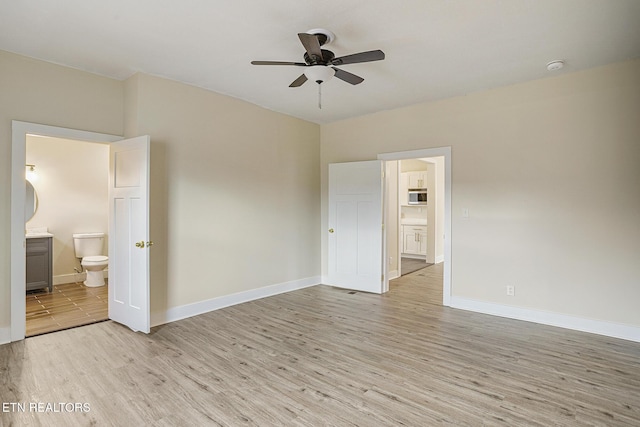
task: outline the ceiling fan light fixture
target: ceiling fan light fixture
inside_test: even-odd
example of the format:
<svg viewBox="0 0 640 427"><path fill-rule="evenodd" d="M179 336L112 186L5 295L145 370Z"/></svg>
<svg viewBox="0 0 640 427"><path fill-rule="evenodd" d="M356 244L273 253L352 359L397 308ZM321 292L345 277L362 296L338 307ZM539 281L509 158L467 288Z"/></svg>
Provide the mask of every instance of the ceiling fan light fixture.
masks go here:
<svg viewBox="0 0 640 427"><path fill-rule="evenodd" d="M307 67L304 72L305 76L310 80L315 82L319 84L327 81L331 79L335 74L335 70L331 67L323 65L316 65Z"/></svg>

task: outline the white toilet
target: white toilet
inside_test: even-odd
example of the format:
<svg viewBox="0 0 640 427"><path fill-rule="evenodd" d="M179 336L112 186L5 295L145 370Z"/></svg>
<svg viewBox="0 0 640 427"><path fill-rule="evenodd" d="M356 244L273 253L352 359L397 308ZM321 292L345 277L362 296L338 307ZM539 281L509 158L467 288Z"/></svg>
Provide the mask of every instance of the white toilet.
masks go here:
<svg viewBox="0 0 640 427"><path fill-rule="evenodd" d="M77 233L73 235L75 254L77 258L81 258L81 264L86 274L86 279L83 283L88 287L97 287L105 285L104 275L103 271L108 265L108 257L103 255L102 256L105 233Z"/></svg>

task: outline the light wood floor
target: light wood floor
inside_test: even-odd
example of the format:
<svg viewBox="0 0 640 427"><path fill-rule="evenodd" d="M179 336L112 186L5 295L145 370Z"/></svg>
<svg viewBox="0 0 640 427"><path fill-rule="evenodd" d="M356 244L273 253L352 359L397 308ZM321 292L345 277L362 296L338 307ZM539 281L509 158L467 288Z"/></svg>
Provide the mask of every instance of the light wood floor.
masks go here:
<svg viewBox="0 0 640 427"><path fill-rule="evenodd" d="M87 287L80 283L54 285L53 291L49 293L45 289L26 293L26 337L88 324L108 319L108 286L96 287Z"/></svg>
<svg viewBox="0 0 640 427"><path fill-rule="evenodd" d="M0 401L5 402L77 402L90 404L89 413L0 413L3 425L143 425L166 426L188 425L239 426L426 426L443 425L474 426L640 426L640 343L457 310L430 303L423 281L393 282L387 295L376 295L318 286L250 302L157 327L148 335L137 333L110 321L31 338L24 341L0 346Z"/></svg>
<svg viewBox="0 0 640 427"><path fill-rule="evenodd" d="M403 276L424 268L430 265L426 263L424 259L417 259L405 257L401 257L401 272Z"/></svg>

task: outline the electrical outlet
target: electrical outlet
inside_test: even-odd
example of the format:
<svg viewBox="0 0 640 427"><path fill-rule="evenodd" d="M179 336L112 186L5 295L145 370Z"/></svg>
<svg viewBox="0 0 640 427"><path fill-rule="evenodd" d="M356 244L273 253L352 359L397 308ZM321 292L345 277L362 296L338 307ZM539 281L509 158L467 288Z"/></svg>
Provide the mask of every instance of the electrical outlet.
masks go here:
<svg viewBox="0 0 640 427"><path fill-rule="evenodd" d="M515 286L506 286L506 295L509 296L514 296L515 294Z"/></svg>
<svg viewBox="0 0 640 427"><path fill-rule="evenodd" d="M389 265L392 265L393 261L393 257L389 257Z"/></svg>

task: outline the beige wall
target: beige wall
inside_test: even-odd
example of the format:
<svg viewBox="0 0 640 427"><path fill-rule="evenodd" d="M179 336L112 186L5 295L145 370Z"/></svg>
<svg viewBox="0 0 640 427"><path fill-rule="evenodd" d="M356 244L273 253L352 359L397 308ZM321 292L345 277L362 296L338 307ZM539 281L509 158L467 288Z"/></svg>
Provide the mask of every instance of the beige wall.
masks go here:
<svg viewBox="0 0 640 427"><path fill-rule="evenodd" d="M33 184L38 197L38 208L36 213L27 224L27 228L47 227L54 236L53 253L53 276L70 275L73 279L74 267L81 268L75 256L72 234L84 232L108 232L108 180L109 148L107 144L92 143L56 138L48 138L28 136L26 147L27 163L35 164L38 178ZM107 238L101 255L108 255Z"/></svg>
<svg viewBox="0 0 640 427"><path fill-rule="evenodd" d="M327 177L328 163L374 159L380 153L446 146L452 146L452 294L456 297L564 314L584 318L640 326L639 241L638 213L640 208L640 61L636 60L440 101L365 116L322 126L321 145L322 179L322 229L326 228ZM323 272L326 273L326 235L322 233ZM514 285L516 296L506 297L505 285ZM461 208L469 208L469 219L461 218Z"/></svg>
<svg viewBox="0 0 640 427"><path fill-rule="evenodd" d="M427 171L427 164L423 161L415 159L407 159L400 161L401 169L402 173L406 172L415 171Z"/></svg>
<svg viewBox="0 0 640 427"><path fill-rule="evenodd" d="M640 210L640 143L640 61L633 61L437 102L404 108L321 126L278 114L238 100L158 78L138 75L122 82L0 51L0 326L9 327L10 279L11 119L113 134L152 135L152 238L156 243L152 252L152 311L156 311L269 285L318 275L326 266L325 251L327 163L341 161L372 159L379 153L444 146L452 146L453 234L452 286L454 296L640 326L638 244L640 236L636 213ZM516 285L516 297L505 297L505 285ZM469 208L470 218L461 219L460 209Z"/></svg>
<svg viewBox="0 0 640 427"><path fill-rule="evenodd" d="M128 135L151 134L151 237L155 243L152 252L152 313L158 313L167 309L261 287L320 275L320 207L319 126L267 110L226 96L159 78L140 74L126 81L126 131Z"/></svg>
<svg viewBox="0 0 640 427"><path fill-rule="evenodd" d="M151 237L155 243L151 255L152 312L157 313L174 307L271 285L315 277L320 275L320 209L319 126L257 107L248 103L179 83L143 75L136 75L122 82L0 51L0 135L0 201L0 332L10 326L10 281L11 119L112 134L151 134Z"/></svg>
<svg viewBox="0 0 640 427"><path fill-rule="evenodd" d="M0 306L0 329L10 327L10 244L11 158L11 120L17 120L112 134L123 134L123 90L121 82L72 69L0 51Z"/></svg>

